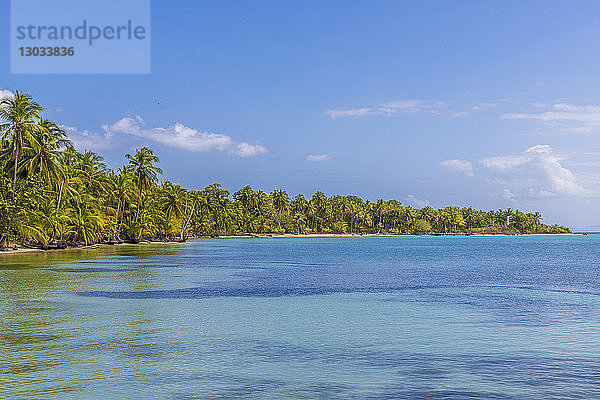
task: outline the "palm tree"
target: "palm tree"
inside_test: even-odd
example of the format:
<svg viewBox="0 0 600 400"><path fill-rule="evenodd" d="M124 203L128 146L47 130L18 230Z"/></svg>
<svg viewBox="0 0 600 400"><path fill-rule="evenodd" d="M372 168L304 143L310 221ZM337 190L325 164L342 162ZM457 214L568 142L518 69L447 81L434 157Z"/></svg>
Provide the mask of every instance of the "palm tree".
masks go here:
<svg viewBox="0 0 600 400"><path fill-rule="evenodd" d="M308 202L302 194L299 194L293 198L291 205L291 209L294 216L294 220L297 226L297 233L299 234L301 229L306 224L307 220L309 206Z"/></svg>
<svg viewBox="0 0 600 400"><path fill-rule="evenodd" d="M184 190L186 199L183 213L183 217L180 234L180 240L183 241L185 240L185 234L186 230L189 225L198 205L203 205L205 199L201 192L197 191L192 191L189 193ZM192 205L188 214L188 201ZM236 217L240 218L242 216L240 214L236 214Z"/></svg>
<svg viewBox="0 0 600 400"><path fill-rule="evenodd" d="M464 208L462 211L463 218L466 223L467 230L469 230L474 227L475 222L477 218L476 210L475 210L471 207L467 207L469 208Z"/></svg>
<svg viewBox="0 0 600 400"><path fill-rule="evenodd" d="M458 208L459 207L449 207L449 217L450 215L449 221L451 228L451 232L456 233L456 230L461 228L465 226L465 222L462 214Z"/></svg>
<svg viewBox="0 0 600 400"><path fill-rule="evenodd" d="M159 167L154 164L159 162L159 159L151 150L146 147L142 147L141 149L137 149L135 155L127 154L126 157L128 159L129 163L127 168L132 171L134 175L139 197L142 198L142 194L144 190L148 189L150 185L157 182L159 173L160 175L163 171Z"/></svg>
<svg viewBox="0 0 600 400"><path fill-rule="evenodd" d="M112 240L123 237L135 242L144 238L179 238L183 241L187 234L205 235L223 232L243 233L304 232L374 233L385 232L446 232L459 233L480 230L494 233L507 232L529 233L534 232L569 233L566 227L543 225L540 213L525 213L518 210L479 211L473 208L447 207L439 211L426 206L420 210L403 206L396 200L369 202L356 196L338 195L329 198L318 190L309 201L301 194L291 200L284 190L275 190L270 194L244 186L229 199L229 192L216 183L198 191L188 191L178 185L168 182L158 185L159 159L150 149L144 147L127 156L127 165L116 172L108 169L99 155L91 151L78 152L69 143L66 133L55 123L41 117L42 107L27 95L17 92L15 96L0 102L0 247L4 247L7 240L34 241L43 248L55 240L89 244L105 239Z"/></svg>
<svg viewBox="0 0 600 400"><path fill-rule="evenodd" d="M534 212L536 213L530 214L531 216L532 223L534 227L535 230L537 231L538 228L541 223L542 219L542 217L540 213L538 212Z"/></svg>
<svg viewBox="0 0 600 400"><path fill-rule="evenodd" d="M310 202L314 209L315 223L315 231L320 232L320 228L322 227L323 220L326 214L327 208L327 198L323 192L317 191L313 196L310 201ZM321 224L318 224L320 220Z"/></svg>
<svg viewBox="0 0 600 400"><path fill-rule="evenodd" d="M10 141L13 155L13 181L12 186L13 198L16 191L17 173L19 168L18 164L23 152L24 147L28 144L33 147L39 146L35 137L40 128L38 124L43 107L33 100L30 95L16 91L14 96L3 99L0 103L0 119L6 122L0 124L0 138L1 142Z"/></svg>
<svg viewBox="0 0 600 400"><path fill-rule="evenodd" d="M168 218L172 217L176 218L180 217L184 213L182 208L183 204L183 199L185 190L179 185L173 184L167 180L162 186L161 194L162 194L160 201L162 210Z"/></svg>
<svg viewBox="0 0 600 400"><path fill-rule="evenodd" d="M95 193L106 192L107 175L106 166L102 157L91 151L85 150L83 154L79 154L77 155L74 168L78 177L80 178L83 185L85 185L86 189Z"/></svg>
<svg viewBox="0 0 600 400"><path fill-rule="evenodd" d="M274 208L277 213L278 218L277 219L278 228L281 229L281 220L283 214L289 211L290 203L289 198L287 192L280 190L276 190L271 193L271 196Z"/></svg>
<svg viewBox="0 0 600 400"><path fill-rule="evenodd" d="M213 220L213 228L216 233L222 226L224 228L227 211L227 207L229 192L223 189L220 184L213 184L208 186L204 190L206 193L206 199L207 203L206 208Z"/></svg>
<svg viewBox="0 0 600 400"><path fill-rule="evenodd" d="M184 209L184 199L187 199L187 192L179 185L173 184L170 182L166 181L162 186L160 190L161 196L159 201L161 210L164 214L167 221L169 222L173 219L177 219L181 217L186 217L185 212L188 211ZM183 240L183 235L184 221L181 222L182 229L181 236L181 240Z"/></svg>
<svg viewBox="0 0 600 400"><path fill-rule="evenodd" d="M122 228L123 219L126 213L126 209L135 195L135 192L131 173L120 169L118 174L112 173L109 178L110 195L112 202L117 204L116 214L117 220L116 222L117 226L116 230L120 233Z"/></svg>
<svg viewBox="0 0 600 400"><path fill-rule="evenodd" d="M249 209L251 208L253 199L254 192L252 188L248 185L247 185L242 188L239 191L235 192L233 196L235 201L239 201L244 208Z"/></svg>
<svg viewBox="0 0 600 400"><path fill-rule="evenodd" d="M98 240L105 221L91 197L85 196L86 197L75 202L70 210L72 217L70 221L71 223L72 230L75 234L73 241L83 240L86 246L87 245Z"/></svg>
<svg viewBox="0 0 600 400"><path fill-rule="evenodd" d="M436 218L436 211L431 207L430 206L426 206L420 210L420 217L426 221L431 224Z"/></svg>
<svg viewBox="0 0 600 400"><path fill-rule="evenodd" d="M407 233L411 231L418 216L418 211L413 208L408 206L404 208L405 221Z"/></svg>
<svg viewBox="0 0 600 400"><path fill-rule="evenodd" d="M38 130L33 134L38 145L29 148L25 151L26 161L25 167L29 176L38 173L44 178L50 188L58 180L61 170L60 160L65 148L70 147L70 141L68 140L64 131L54 123L45 119L40 119L38 126Z"/></svg>

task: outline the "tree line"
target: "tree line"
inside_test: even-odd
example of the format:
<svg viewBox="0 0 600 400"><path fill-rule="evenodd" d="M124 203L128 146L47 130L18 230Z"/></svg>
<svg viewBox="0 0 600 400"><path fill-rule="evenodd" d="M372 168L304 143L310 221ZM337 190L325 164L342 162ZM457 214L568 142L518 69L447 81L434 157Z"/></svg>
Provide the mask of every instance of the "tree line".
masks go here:
<svg viewBox="0 0 600 400"><path fill-rule="evenodd" d="M190 237L246 234L315 233L366 234L570 233L569 228L543 224L539 212L527 213L512 209L483 211L467 207L447 207L437 210L428 206L420 209L406 206L395 200L369 202L355 196L328 196L319 190L309 199L300 194L292 198L282 189L269 193L246 186L232 194L216 183L201 190L188 190L175 183L160 180L159 158L149 148L143 147L126 156L127 163L116 171L107 168L101 156L91 151L78 152L72 145L65 131L55 123L43 118L44 108L29 95L17 91L15 95L0 101L0 248L16 243L45 248L97 243L138 242L144 240L185 240Z"/></svg>

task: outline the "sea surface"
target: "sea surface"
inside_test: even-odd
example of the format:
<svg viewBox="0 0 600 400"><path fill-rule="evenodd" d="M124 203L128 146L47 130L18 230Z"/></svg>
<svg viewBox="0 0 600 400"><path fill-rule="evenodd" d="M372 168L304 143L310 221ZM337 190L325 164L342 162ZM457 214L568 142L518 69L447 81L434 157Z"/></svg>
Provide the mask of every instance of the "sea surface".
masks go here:
<svg viewBox="0 0 600 400"><path fill-rule="evenodd" d="M544 236L287 238L196 240L184 244L110 247L93 250L71 250L44 254L0 255L0 399L545 399L600 399L600 235Z"/></svg>

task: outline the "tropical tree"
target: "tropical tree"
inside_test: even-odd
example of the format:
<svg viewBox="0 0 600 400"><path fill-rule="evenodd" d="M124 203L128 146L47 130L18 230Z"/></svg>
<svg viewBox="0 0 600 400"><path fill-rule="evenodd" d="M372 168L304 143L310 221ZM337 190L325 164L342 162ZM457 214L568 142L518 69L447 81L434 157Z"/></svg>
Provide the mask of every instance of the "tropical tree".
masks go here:
<svg viewBox="0 0 600 400"><path fill-rule="evenodd" d="M276 190L271 193L274 208L277 214L277 221L278 229L281 229L281 223L283 215L289 211L290 207L290 201L287 192L280 190Z"/></svg>
<svg viewBox="0 0 600 400"><path fill-rule="evenodd" d="M158 175L163 172L158 166L154 165L159 162L159 158L148 147L142 147L141 149L137 149L135 155L127 154L126 157L129 162L127 169L133 173L135 182L138 192L138 196L142 198L143 191L149 188L150 186L158 181Z"/></svg>
<svg viewBox="0 0 600 400"><path fill-rule="evenodd" d="M437 210L428 206L420 209L404 206L397 200L377 199L374 203L353 195L326 196L321 190L308 197L300 193L291 199L286 191L277 188L270 193L244 186L232 195L218 183L207 186L202 190L189 190L169 181L157 183L162 170L158 167L159 159L149 148L143 147L126 156L126 165L116 170L108 169L101 155L89 150L78 151L69 142L67 133L57 124L42 117L43 108L28 95L18 92L13 96L0 102L0 249L16 242L45 248L126 240L133 242L156 239L184 240L188 237L224 234L329 232L359 234L387 233L396 234L429 233L433 234L508 233L566 233L571 231L563 226L542 224L541 213L508 209L481 211L471 207L447 207Z"/></svg>
<svg viewBox="0 0 600 400"><path fill-rule="evenodd" d="M27 145L35 148L39 145L36 139L36 135L40 130L40 126L38 123L43 107L33 100L30 95L16 91L15 95L5 98L0 101L0 119L3 121L0 125L0 139L4 148L4 141L9 141L13 159L13 177L12 190L13 194L16 192L18 165L24 149Z"/></svg>

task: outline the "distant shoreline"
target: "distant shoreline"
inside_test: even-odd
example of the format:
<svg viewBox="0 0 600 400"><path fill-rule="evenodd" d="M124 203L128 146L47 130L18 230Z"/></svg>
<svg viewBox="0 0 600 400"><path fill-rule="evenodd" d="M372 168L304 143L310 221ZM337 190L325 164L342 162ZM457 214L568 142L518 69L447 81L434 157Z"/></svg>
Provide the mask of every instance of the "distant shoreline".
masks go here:
<svg viewBox="0 0 600 400"><path fill-rule="evenodd" d="M350 238L373 237L481 237L504 236L565 236L584 235L588 233L581 233L546 233L482 234L427 234L415 235L405 234L403 235L391 234L329 234L325 233L321 234L254 234L232 235L208 236L191 237L187 240L197 240L244 239L271 238ZM13 255L39 253L45 254L73 250L86 250L124 246L170 245L187 243L187 241L143 241L138 243L128 243L128 242L108 244L109 243L99 243L85 246L85 245L74 247L70 246L65 248L57 249L47 249L20 247L16 250L12 249L8 250L0 251L0 256L7 255Z"/></svg>
<svg viewBox="0 0 600 400"><path fill-rule="evenodd" d="M221 239L244 238L333 238L344 238L377 237L471 237L506 236L564 236L583 235L588 233L577 233L501 233L469 234L324 234L257 234L235 235L225 235L214 237L202 237L188 238L191 239Z"/></svg>
<svg viewBox="0 0 600 400"><path fill-rule="evenodd" d="M465 234L463 233L457 234L386 234L327 234L255 234L255 237L425 237L448 236L456 237L457 236L522 236L545 235L550 235L554 236L559 235L574 235L575 233L502 233L470 234ZM249 235L234 235L230 236L220 236L216 238L225 237L231 238L238 237L253 237ZM199 239L206 237L198 237ZM577 234L583 234L581 233L576 233Z"/></svg>

